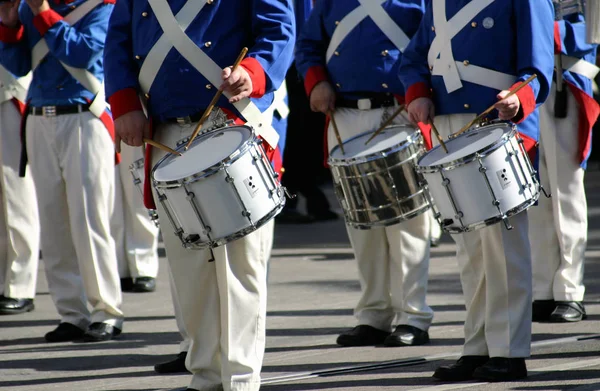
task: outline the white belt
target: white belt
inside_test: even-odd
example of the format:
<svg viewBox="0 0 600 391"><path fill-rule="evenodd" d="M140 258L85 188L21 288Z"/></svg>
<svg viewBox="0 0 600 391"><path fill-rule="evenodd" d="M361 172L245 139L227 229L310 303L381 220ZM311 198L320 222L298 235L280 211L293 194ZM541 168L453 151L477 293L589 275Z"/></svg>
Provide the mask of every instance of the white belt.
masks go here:
<svg viewBox="0 0 600 391"><path fill-rule="evenodd" d="M593 64L587 61L573 57L570 57L565 55L561 55L562 64L564 70L580 75L592 80L600 73L600 68Z"/></svg>
<svg viewBox="0 0 600 391"><path fill-rule="evenodd" d="M471 64L466 65L462 62L455 61L454 63L459 75L460 79L464 81L499 90L505 90L514 84L516 80L516 76L511 75ZM443 76L444 74L442 67L438 66L433 68L432 75L436 76Z"/></svg>
<svg viewBox="0 0 600 391"><path fill-rule="evenodd" d="M162 53L153 55L152 61L147 68L160 69L170 49L174 47L180 54L184 58L213 85L217 87L222 83L221 74L223 70L186 35L184 29L195 19L202 7L205 1L189 0L175 18L166 0L149 0L150 5L164 33L157 44L161 44ZM254 129L258 135L262 136L271 147L276 148L279 136L271 125L271 119L266 117L250 99L244 99L233 104L233 105ZM155 80L149 78L153 75L149 71L145 74L140 71L140 85L147 93ZM183 14L184 9L189 6L198 10L197 14ZM189 21L187 25L183 22L185 18ZM230 97L231 95L225 92L225 96ZM149 55L144 64L150 60ZM154 79L159 71L156 71L154 75ZM151 52L155 51L153 46Z"/></svg>

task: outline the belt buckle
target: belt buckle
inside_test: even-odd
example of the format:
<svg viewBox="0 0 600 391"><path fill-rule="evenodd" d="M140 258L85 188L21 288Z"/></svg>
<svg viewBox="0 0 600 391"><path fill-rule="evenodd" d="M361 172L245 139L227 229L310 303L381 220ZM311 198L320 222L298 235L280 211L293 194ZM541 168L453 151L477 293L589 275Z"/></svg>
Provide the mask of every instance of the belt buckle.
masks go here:
<svg viewBox="0 0 600 391"><path fill-rule="evenodd" d="M360 110L370 110L372 106L371 100L369 99L359 99L357 102L357 108Z"/></svg>
<svg viewBox="0 0 600 391"><path fill-rule="evenodd" d="M185 116L187 117L177 117L176 120L177 124L181 127L190 127L192 122L190 116Z"/></svg>
<svg viewBox="0 0 600 391"><path fill-rule="evenodd" d="M43 106L42 109L42 115L45 117L53 117L57 115L56 106Z"/></svg>

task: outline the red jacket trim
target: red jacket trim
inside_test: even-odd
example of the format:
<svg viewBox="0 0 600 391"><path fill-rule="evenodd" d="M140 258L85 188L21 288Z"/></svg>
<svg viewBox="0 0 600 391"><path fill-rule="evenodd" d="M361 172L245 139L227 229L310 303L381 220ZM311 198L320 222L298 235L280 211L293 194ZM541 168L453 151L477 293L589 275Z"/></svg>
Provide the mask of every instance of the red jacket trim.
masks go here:
<svg viewBox="0 0 600 391"><path fill-rule="evenodd" d="M33 23L36 29L37 29L41 36L44 36L47 31L55 24L63 20L63 17L51 9L49 9L40 13L33 18Z"/></svg>
<svg viewBox="0 0 600 391"><path fill-rule="evenodd" d="M412 85L407 89L405 97L406 104L409 105L415 100L419 98L431 98L432 96L431 90L427 84L423 82L419 82Z"/></svg>
<svg viewBox="0 0 600 391"><path fill-rule="evenodd" d="M535 111L536 107L536 101L533 89L528 85L523 88L519 91L516 94L519 99L520 103L520 108L518 114L511 120L517 124L523 122L529 115ZM515 89L521 82L515 84L509 89L511 90Z"/></svg>
<svg viewBox="0 0 600 391"><path fill-rule="evenodd" d="M16 28L12 28L4 25L5 24L0 23L0 41L7 43L17 43L23 38L24 34L24 26L22 25Z"/></svg>
<svg viewBox="0 0 600 391"><path fill-rule="evenodd" d="M26 105L22 102L15 98L13 98L12 101L14 105L21 115L22 116L24 115L26 107Z"/></svg>
<svg viewBox="0 0 600 391"><path fill-rule="evenodd" d="M558 22L554 22L554 54L558 54L562 53L562 41L560 31L560 26Z"/></svg>
<svg viewBox="0 0 600 391"><path fill-rule="evenodd" d="M126 88L116 92L108 98L114 120L130 112L143 110L137 91L133 88Z"/></svg>
<svg viewBox="0 0 600 391"><path fill-rule="evenodd" d="M308 97L310 97L312 91L318 83L329 80L326 68L320 65L316 65L309 68L306 74L304 84L305 90Z"/></svg>
<svg viewBox="0 0 600 391"><path fill-rule="evenodd" d="M261 98L266 92L266 75L262 66L259 61L254 58L250 57L246 57L241 61L240 66L245 69L248 73L251 79L253 87L252 93L250 95L251 98Z"/></svg>

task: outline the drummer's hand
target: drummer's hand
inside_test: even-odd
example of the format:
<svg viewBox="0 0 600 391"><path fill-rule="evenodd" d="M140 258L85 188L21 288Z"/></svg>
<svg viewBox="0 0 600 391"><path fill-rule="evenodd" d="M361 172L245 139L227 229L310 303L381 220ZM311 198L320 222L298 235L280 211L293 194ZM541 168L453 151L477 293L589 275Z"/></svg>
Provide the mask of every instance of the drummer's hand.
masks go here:
<svg viewBox="0 0 600 391"><path fill-rule="evenodd" d="M331 85L328 81L321 81L314 87L310 95L310 106L312 111L327 114L331 111L335 111L335 102L336 98L335 93Z"/></svg>
<svg viewBox="0 0 600 391"><path fill-rule="evenodd" d="M518 113L520 108L520 102L518 97L516 94L506 99L503 98L511 92L507 90L503 90L497 95L497 99L501 100L495 104L495 108L497 109L499 113L498 117L502 120L510 120L515 117Z"/></svg>
<svg viewBox="0 0 600 391"><path fill-rule="evenodd" d="M25 0L31 9L33 14L36 15L40 14L42 12L49 10L50 8L49 4L47 0Z"/></svg>
<svg viewBox="0 0 600 391"><path fill-rule="evenodd" d="M432 99L423 97L422 98L418 98L412 101L407 108L407 111L409 115L409 119L413 124L418 126L418 123L429 124L431 119L433 119L435 115L434 105Z"/></svg>
<svg viewBox="0 0 600 391"><path fill-rule="evenodd" d="M137 110L138 111L133 111L123 115L114 121L115 129L115 143L117 152L121 152L120 143L122 141L128 145L136 147L142 146L144 137L149 137L150 135L149 123L143 111Z"/></svg>
<svg viewBox="0 0 600 391"><path fill-rule="evenodd" d="M243 67L239 66L232 73L232 67L224 68L221 75L223 82L220 87L220 90L227 92L231 95L229 102L231 103L235 103L250 96L253 90L253 84L249 74Z"/></svg>
<svg viewBox="0 0 600 391"><path fill-rule="evenodd" d="M3 25L13 28L18 26L20 22L18 12L18 8L21 0L19 0L12 2L4 2L0 4L0 19Z"/></svg>

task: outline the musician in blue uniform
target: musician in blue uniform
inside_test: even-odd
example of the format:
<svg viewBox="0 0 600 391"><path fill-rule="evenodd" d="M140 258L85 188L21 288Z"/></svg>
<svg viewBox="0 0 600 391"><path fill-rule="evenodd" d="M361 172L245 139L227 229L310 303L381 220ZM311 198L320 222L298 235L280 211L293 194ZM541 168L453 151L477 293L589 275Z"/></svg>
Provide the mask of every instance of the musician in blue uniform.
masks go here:
<svg viewBox="0 0 600 391"><path fill-rule="evenodd" d="M600 69L595 65L597 45L586 43L586 24L583 14L583 1L578 3L558 1L555 5L558 19L555 23L554 47L557 67L561 67L560 75L556 75L548 100L540 109L540 164L539 171L542 185L551 191L552 198L541 197L538 206L529 212L529 228L532 251L533 269L533 321L572 322L583 320L586 314L583 302L585 287L583 283L584 263L587 240L587 205L584 184L585 167L591 151L592 128L600 111L599 105L593 98L592 81Z"/></svg>
<svg viewBox="0 0 600 391"><path fill-rule="evenodd" d="M277 145L280 136L271 128L269 115L275 92L280 86L291 63L295 36L291 0L219 1L151 0L147 2L122 0L117 3L110 22L105 60L107 94L115 119L116 134L127 144L140 147L144 135L173 148L179 140L190 136L196 123L219 87L225 91L206 125L226 116L238 121L245 120L253 124L264 140L265 151L279 171L281 159ZM176 301L179 306L184 329L190 340L185 366L193 375L188 390L259 390L260 374L265 346L266 288L266 266L273 240L273 220L249 235L212 250L186 250L171 229L162 230L172 275ZM154 166L165 154L153 147L145 160L149 167ZM232 73L232 66L244 45L249 48L248 55ZM151 132L137 94L143 94L153 126ZM161 222L169 222L160 203L157 210ZM152 207L152 193L146 192L147 206ZM148 176L145 182L149 188Z"/></svg>
<svg viewBox="0 0 600 391"><path fill-rule="evenodd" d="M49 289L61 318L59 326L44 337L50 342L68 341L83 337L89 341L109 340L120 334L122 327L121 295L114 242L108 230L114 195L114 166L115 160L112 118L107 110L102 86L103 78L102 56L107 27L114 0L66 1L28 0L0 5L0 62L15 75L23 76L33 70L33 79L27 95L26 122L26 153L37 190L41 229L41 244ZM90 315L88 303L93 307Z"/></svg>
<svg viewBox="0 0 600 391"><path fill-rule="evenodd" d="M395 111L398 104L394 95L403 103L404 87L396 75L402 52L417 29L424 11L424 0L411 0L363 3L356 0L326 0L317 2L298 39L295 64L304 79L306 92L309 97L312 110L328 114L332 110L343 142L361 133L377 129L383 121ZM420 345L429 342L428 330L434 314L426 302L429 255L430 218L426 213L407 221L387 227L362 230L346 225L358 265L361 295L354 312L359 325L337 337L337 343L343 346L359 346L383 344L387 346ZM329 152L338 144L330 124L327 137ZM393 122L400 125L409 123L405 117L399 115Z"/></svg>
<svg viewBox="0 0 600 391"><path fill-rule="evenodd" d="M438 0L430 2L422 24L404 54L398 74L407 89L408 114L415 123L433 120L443 137L459 130L493 103L497 108L490 116L515 122L527 148L533 156L538 136L538 112L535 107L544 102L549 92L553 65L552 38L553 11L550 0ZM511 217L512 231L498 224L467 233L453 236L458 246L457 253L467 311L464 328L465 340L462 356L455 364L438 368L433 377L447 381L460 381L474 378L487 381L506 381L527 377L525 358L530 355L532 279L530 249L527 233L527 212ZM510 90L534 73L538 77L514 96L504 99Z"/></svg>

